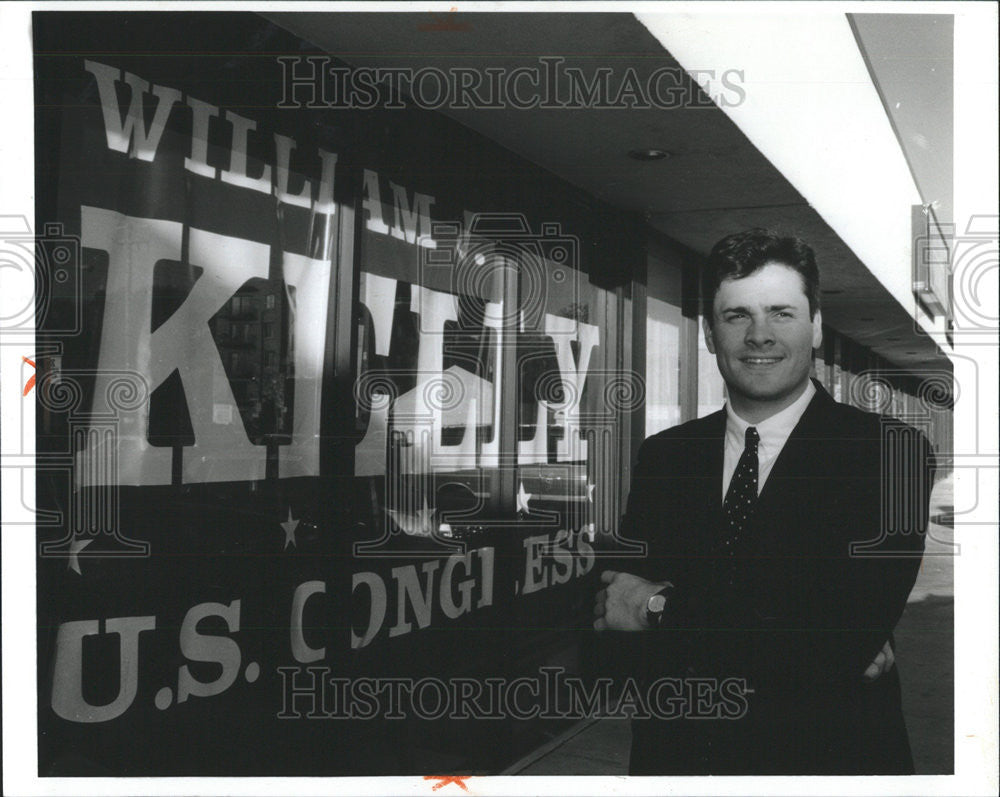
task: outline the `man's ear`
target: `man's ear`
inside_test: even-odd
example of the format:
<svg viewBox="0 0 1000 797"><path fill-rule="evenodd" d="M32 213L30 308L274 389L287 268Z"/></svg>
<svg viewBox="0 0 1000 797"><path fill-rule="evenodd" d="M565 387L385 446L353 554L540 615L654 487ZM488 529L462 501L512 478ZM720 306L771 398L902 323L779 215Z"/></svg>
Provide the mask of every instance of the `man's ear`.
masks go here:
<svg viewBox="0 0 1000 797"><path fill-rule="evenodd" d="M812 343L813 349L818 349L821 345L823 340L822 329L822 322L821 311L817 310L812 319L813 327L813 338Z"/></svg>
<svg viewBox="0 0 1000 797"><path fill-rule="evenodd" d="M703 316L702 322L706 345L710 353L715 354L715 348L712 327L707 316Z"/></svg>

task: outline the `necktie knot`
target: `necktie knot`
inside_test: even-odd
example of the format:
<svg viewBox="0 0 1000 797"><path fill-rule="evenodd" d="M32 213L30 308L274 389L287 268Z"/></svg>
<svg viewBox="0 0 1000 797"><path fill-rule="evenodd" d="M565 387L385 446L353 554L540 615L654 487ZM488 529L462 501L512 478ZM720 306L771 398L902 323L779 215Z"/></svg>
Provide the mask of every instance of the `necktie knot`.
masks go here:
<svg viewBox="0 0 1000 797"><path fill-rule="evenodd" d="M747 427L745 434L745 448L755 451L760 440L760 436L755 427Z"/></svg>

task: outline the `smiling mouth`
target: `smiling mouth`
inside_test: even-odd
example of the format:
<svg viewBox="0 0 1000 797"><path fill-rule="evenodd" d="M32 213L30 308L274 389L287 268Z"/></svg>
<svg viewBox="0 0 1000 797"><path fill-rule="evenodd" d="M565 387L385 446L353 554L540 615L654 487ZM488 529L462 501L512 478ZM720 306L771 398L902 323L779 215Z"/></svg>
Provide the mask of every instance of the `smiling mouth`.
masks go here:
<svg viewBox="0 0 1000 797"><path fill-rule="evenodd" d="M741 358L741 362L750 365L770 365L778 362L783 358L779 357L747 357Z"/></svg>

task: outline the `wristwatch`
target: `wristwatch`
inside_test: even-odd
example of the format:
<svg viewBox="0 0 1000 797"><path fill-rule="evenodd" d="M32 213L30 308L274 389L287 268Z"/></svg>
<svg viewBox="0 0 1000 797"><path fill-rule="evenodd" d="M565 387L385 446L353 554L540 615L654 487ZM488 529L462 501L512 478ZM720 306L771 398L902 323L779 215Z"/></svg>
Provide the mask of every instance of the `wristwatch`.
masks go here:
<svg viewBox="0 0 1000 797"><path fill-rule="evenodd" d="M669 597L674 588L672 584L669 584L646 600L646 621L649 626L653 628L658 628L661 624L667 608L669 604Z"/></svg>

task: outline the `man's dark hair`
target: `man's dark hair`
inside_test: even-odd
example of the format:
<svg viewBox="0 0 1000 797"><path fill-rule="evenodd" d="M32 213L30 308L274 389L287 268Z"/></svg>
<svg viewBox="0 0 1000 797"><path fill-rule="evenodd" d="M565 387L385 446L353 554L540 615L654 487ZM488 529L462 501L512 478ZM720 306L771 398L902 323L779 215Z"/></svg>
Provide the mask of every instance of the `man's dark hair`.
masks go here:
<svg viewBox="0 0 1000 797"><path fill-rule="evenodd" d="M812 248L799 238L782 236L772 231L760 228L755 228L729 235L717 242L712 249L702 276L702 290L703 314L712 325L714 299L722 282L728 279L738 279L749 276L767 264L776 263L793 269L802 277L804 291L809 301L810 318L814 317L820 306L819 274Z"/></svg>

